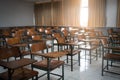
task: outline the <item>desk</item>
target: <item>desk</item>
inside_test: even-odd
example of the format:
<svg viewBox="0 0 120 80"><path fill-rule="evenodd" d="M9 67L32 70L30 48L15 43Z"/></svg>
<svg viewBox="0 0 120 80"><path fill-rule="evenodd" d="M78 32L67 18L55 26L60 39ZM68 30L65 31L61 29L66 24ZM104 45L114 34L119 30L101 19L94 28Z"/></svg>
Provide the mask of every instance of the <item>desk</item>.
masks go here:
<svg viewBox="0 0 120 80"><path fill-rule="evenodd" d="M79 41L86 42L90 42L88 43L96 41L96 39L82 39Z"/></svg>
<svg viewBox="0 0 120 80"><path fill-rule="evenodd" d="M90 65L91 63L91 58L92 54L91 56L91 50L98 49L97 48L99 44L99 43L97 39L81 39L82 42L85 42L85 45L81 45L80 44L79 49L86 50L84 51L89 50L90 58ZM97 51L97 50L96 51L96 60L97 58L97 54L98 56ZM86 52L85 54L85 60L86 58ZM94 44L91 43L95 42L94 43ZM86 44L89 43L89 45Z"/></svg>
<svg viewBox="0 0 120 80"><path fill-rule="evenodd" d="M109 38L109 36L98 36L97 39Z"/></svg>
<svg viewBox="0 0 120 80"><path fill-rule="evenodd" d="M106 45L103 44L103 48L102 51L103 49L102 60L102 75L103 77L103 72L106 72L118 74L120 75L117 71L116 73L117 69L116 71L109 69L109 65L111 67L120 67L117 65L111 63L116 62L120 62L120 53L119 55L120 50L120 46L116 46L118 47L115 46L114 48L114 46L106 44ZM116 52L111 52L111 50L116 50ZM104 48L106 50L107 48L107 53L105 50L104 52ZM106 41L102 42L104 43ZM106 62L103 61L106 60ZM109 61L110 61L110 62L109 63ZM112 64L109 64L110 63ZM118 70L119 72L119 69Z"/></svg>
<svg viewBox="0 0 120 80"><path fill-rule="evenodd" d="M57 52L50 52L45 54L33 53L31 54L42 56L46 58L57 58L65 55L68 54L68 53L64 51L59 52L55 51Z"/></svg>
<svg viewBox="0 0 120 80"><path fill-rule="evenodd" d="M8 62L0 61L0 65L8 69L8 74L9 80L12 80L12 75L15 69L21 68L28 65L33 63L37 61L35 60L25 58L22 59Z"/></svg>
<svg viewBox="0 0 120 80"><path fill-rule="evenodd" d="M64 80L64 61L56 60L52 60L53 58L57 58L65 55L68 54L67 52L63 51L60 52L56 51L57 52L52 52L44 54L38 53L32 53L30 54L41 56L47 58L41 61L39 61L33 64L33 67L36 68L46 71L47 71L47 79L50 80L50 74L51 74L61 77L58 79L62 78L62 80ZM59 67L62 66L62 75L53 73L51 73L49 72ZM44 76L46 73L40 76L40 77Z"/></svg>

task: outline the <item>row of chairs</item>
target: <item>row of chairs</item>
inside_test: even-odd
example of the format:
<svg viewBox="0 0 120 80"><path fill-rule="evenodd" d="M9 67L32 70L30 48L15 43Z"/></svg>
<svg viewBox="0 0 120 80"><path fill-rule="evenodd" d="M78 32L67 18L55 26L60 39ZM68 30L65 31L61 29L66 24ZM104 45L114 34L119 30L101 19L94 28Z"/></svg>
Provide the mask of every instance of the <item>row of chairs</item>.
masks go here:
<svg viewBox="0 0 120 80"><path fill-rule="evenodd" d="M50 61L50 67L49 64L48 60L49 62L49 60L48 59L46 60L39 61L33 64L32 67L32 68L36 67L35 68L43 69L41 70L46 70L47 71L48 79L49 80L50 80L50 71L51 71L58 67L62 65L63 66L64 62L62 61L56 60ZM35 45L35 43L30 45L29 44L30 52L26 52L33 55L37 55L42 56L46 58L46 56L44 55L42 55L34 52L41 51L42 51L48 47L44 47L46 46L46 43L42 42L38 43L40 44L36 43ZM16 39L12 40L9 40L12 42L9 42L8 38L6 41L8 41L7 43L9 46L10 47L6 46L9 48L15 46L13 45L18 43L20 42L16 42L18 37L13 37ZM58 76L62 77L63 80L64 80L64 70L63 72L64 68L64 66L62 69L62 76L58 75ZM72 54L67 54L68 57L68 55L73 56L75 54L77 54L75 53L79 54L80 54L80 52L80 51L79 49L76 53L76 50L74 54L70 55ZM54 53L60 53L58 52L51 52ZM65 51L64 53L69 53ZM79 55L79 57L80 59L80 56L81 55ZM33 59L32 55L31 58ZM56 73L55 75L57 75ZM14 42L16 43L13 43ZM34 48L33 46L34 45ZM2 51L2 48L1 49ZM80 66L80 63L79 64Z"/></svg>
<svg viewBox="0 0 120 80"><path fill-rule="evenodd" d="M29 46L30 51L25 53L27 53L27 54L31 55L31 59L34 60L34 59L33 55L37 55L42 56L42 60L36 62L32 64L32 69L36 68L47 71L47 79L50 80L50 74L56 75L61 77L59 78L63 78L61 79L64 80L64 61L56 60L51 60L55 57L53 56L53 58L45 57L47 56L45 55L49 53L44 54L43 55L44 50L48 48L46 45L46 41L41 41L36 43L32 43L28 45L27 43L27 45L22 43L25 41L21 40L21 36L17 36L13 35L15 36L11 38L6 38L5 41L6 39L7 46L5 46L5 50L2 46L1 50L0 48L1 52L2 53L3 53L2 50L4 50L4 52L4 53L8 53L6 55L4 54L1 54L1 56L6 56L9 54L12 54L10 53L15 47L16 49L15 45L21 43L22 45L16 52L13 53L15 54L19 54L17 53L21 54L22 57L21 56L20 60L24 58L23 56L24 56L22 52L24 52L21 48L24 47ZM7 74L4 74L9 72L9 67L7 72L4 72L0 74L0 78L3 80L6 80L6 78L10 80L14 80L15 77L18 80L22 80L20 79L24 80L35 77L36 75L36 80L38 79L38 72L36 71L35 70L36 74L27 76L27 73L20 77L16 77L18 76L27 71L23 68L21 67L25 67L23 66L20 67L23 69L11 69L13 70L12 75L12 77L7 76ZM59 67L62 66L62 73L61 75L52 73L50 73L51 71ZM53 55L53 54L56 55L56 53L59 54L65 54L69 52L59 51L61 52L55 51L57 52L51 52L51 55ZM38 39L38 37L35 37L35 34L34 36L34 38L32 34L33 41L34 40ZM12 55L8 57L3 58L6 59L6 58L8 59L10 57L14 57L16 56ZM12 62L10 61L8 61L4 63L8 64L7 63L7 62L10 63ZM36 35L38 36L39 36L41 35ZM43 73L42 77L44 75ZM20 72L19 74L17 73ZM42 54L41 52L42 50ZM22 63L24 63L23 61ZM32 71L31 73L33 73ZM11 75L10 73L9 75ZM1 60L2 62L2 59ZM24 71L21 71L22 70ZM4 75L6 76L3 76Z"/></svg>
<svg viewBox="0 0 120 80"><path fill-rule="evenodd" d="M31 58L29 58L30 60L35 60L35 56L41 56L42 57L41 60L39 60L37 59L37 61L32 64L32 70L29 70L33 72L28 73L28 71L27 72L25 72L26 70L25 71L23 67L27 65L20 66L20 67L10 68L5 66L5 64L7 65L7 64L10 64L11 66L15 66L16 65L17 66L18 64L24 64L26 61L24 62L24 61L21 61L22 59L26 59L26 58L22 58L22 57L20 57L19 62L21 61L22 62L14 65L11 65L15 63L12 63L13 61L11 61L11 59L6 62L6 61L3 60L8 59L9 57L15 57L16 58L19 57L21 54L20 54L20 49L18 47L7 47L7 48L6 47L4 48L2 47L2 48L0 48L0 52L1 54L0 55L1 57L0 57L0 65L3 66L3 69L5 67L5 70L7 68L8 70L7 72L4 72L0 74L0 78L1 80L26 80L30 78L33 78L34 79L33 77L35 77L36 76L36 78L35 78L37 80L40 77L38 76L38 72L33 70L35 68L46 71L47 73L46 73L47 74L47 80L50 80L50 74L53 74L53 75L59 76L60 78L58 78L64 80L64 61L61 61L61 60L56 60L56 58L61 57L62 55L66 55L67 53L66 51L60 51L59 53L57 50L56 52L43 53L42 51L48 48L46 47L46 43L45 42L38 42L38 43L35 43L30 45L30 49L31 51L29 53L31 55ZM54 69L59 68L60 66L62 66L62 73L60 74L51 73L51 71L53 71ZM9 75L11 75L12 77L7 76L9 74ZM26 73L26 74L22 75L22 73ZM46 74L44 74L40 76L41 77ZM9 73L9 71L11 72L12 71L12 73ZM20 54L20 55L17 55L17 54ZM18 59L15 59L15 60L18 60ZM3 61L4 61L4 64L3 64ZM21 70L23 70L22 72ZM32 73L34 73L33 75ZM16 79L14 79L15 77ZM29 64L26 64L29 65ZM18 69L21 68L21 69ZM8 74L5 73L8 73ZM47 54L49 54L47 55ZM16 57L16 56L18 56ZM11 71L10 70L11 69ZM28 76L28 75L30 75ZM19 77L19 76L21 76ZM17 48L17 49L16 48ZM34 57L33 56L34 56ZM28 58L27 58L28 59ZM28 70L28 69L27 69ZM31 74L30 73L31 73ZM18 77L17 76L18 76ZM7 79L6 79L7 78Z"/></svg>
<svg viewBox="0 0 120 80"><path fill-rule="evenodd" d="M78 61L80 66L80 55L81 50L90 50L88 51L95 50L96 48L96 51L98 47L99 49L99 44L102 43L103 48L107 48L105 47L104 46L104 42L103 42L106 37L104 37L101 33L101 37L99 34L99 37L95 37L97 36L91 33L92 32L85 34L87 33L83 33L86 35L80 34L80 35L75 33L77 32L75 30L74 33L71 33L75 36L71 37L70 33L66 30L63 30L64 37L61 33L57 32L53 33L55 34L50 34L49 38L52 37L52 40L57 40L57 41L58 51L54 52L51 52L52 53L59 53L59 51L63 53L67 53L66 56L67 54L67 59L68 61L68 56L71 56L71 63L73 59L72 59L74 55L78 54ZM50 80L50 73L53 70L60 66L63 66L64 65L64 61L59 60L61 59L55 60L48 60L50 59L44 55L48 53L50 52L45 53L45 54L41 54L45 52L44 51L44 50L49 48L50 47L46 46L46 42L47 38L46 39L42 39L42 40L41 42L41 38L39 38L39 40L40 41L36 43L26 44L28 45L22 44L23 45L22 48L27 46L29 48L29 52L26 53L29 53L31 55L31 59L34 59L33 55L38 55L43 57L41 58L42 60L37 62L33 64L32 68L35 69L33 68L37 68L47 71L47 76L48 78L46 79ZM70 51L72 50L68 50L71 48L68 46L64 46L64 50L63 48L63 44L62 47L62 49L58 48L61 46L59 45L58 44L61 43L76 42L77 39L77 42L80 42L80 45L78 45L74 48L72 49L76 49L71 53ZM87 46L85 42L86 41L82 41L84 38L85 40L87 35L90 34L88 38L87 36L87 38L91 39L95 38L93 39L96 39L96 41L91 43L91 41L90 44L92 45L88 45L90 43L87 43ZM102 61L103 59L102 74L105 70L104 69L104 60L109 60L105 58L107 57L104 57L104 55L101 56L103 56L102 59L103 57ZM64 67L62 67L62 75L54 74L59 76L61 77L59 78L62 78L64 80ZM30 42L33 37L34 39L32 40L37 40L38 38L36 38L34 37L36 36L40 37L40 36L40 34L37 35L32 35L31 39L30 38ZM91 54L93 53L90 53L90 64L91 62ZM21 50L21 47L20 49L21 53L25 51L21 51L23 50L25 49L23 49ZM96 60L98 55L96 52ZM9 43L9 47L13 46L14 45L10 45ZM15 40L11 41L14 42L15 42ZM70 65L73 67L73 64ZM60 63L58 62L56 61L60 61ZM52 45L55 46L55 45L56 44ZM50 61L50 65L49 62L49 61ZM52 74L53 74L55 73L51 73ZM66 33L66 37L65 35ZM16 38L15 36L14 38ZM6 41L8 41L7 39ZM21 39L20 41L22 41ZM18 43L20 43L19 41ZM17 44L16 42L15 44ZM84 48L83 46L84 44ZM42 53L41 52L42 50ZM119 57L118 58L119 60ZM60 64L57 64L58 63ZM72 72L72 69L71 70Z"/></svg>
<svg viewBox="0 0 120 80"><path fill-rule="evenodd" d="M108 29L108 38L104 38L101 40L103 48L102 46L102 54L103 52L102 57L102 76L104 75L104 71L105 72L111 73L118 74L120 75L119 70L120 65L119 67L120 57L120 47L119 49L120 45L120 39L119 32L117 33L114 32L113 29ZM117 69L118 67L118 70L117 71L112 69ZM116 66L117 68L115 68Z"/></svg>

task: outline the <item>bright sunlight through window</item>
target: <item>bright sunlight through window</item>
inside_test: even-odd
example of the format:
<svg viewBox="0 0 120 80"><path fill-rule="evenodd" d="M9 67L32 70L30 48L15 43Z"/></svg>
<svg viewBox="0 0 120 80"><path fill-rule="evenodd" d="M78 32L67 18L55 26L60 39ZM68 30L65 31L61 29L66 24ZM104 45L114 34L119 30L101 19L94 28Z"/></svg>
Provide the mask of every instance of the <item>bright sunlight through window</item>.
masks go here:
<svg viewBox="0 0 120 80"><path fill-rule="evenodd" d="M81 27L87 27L88 25L88 0L81 0L81 4L80 17L80 23Z"/></svg>

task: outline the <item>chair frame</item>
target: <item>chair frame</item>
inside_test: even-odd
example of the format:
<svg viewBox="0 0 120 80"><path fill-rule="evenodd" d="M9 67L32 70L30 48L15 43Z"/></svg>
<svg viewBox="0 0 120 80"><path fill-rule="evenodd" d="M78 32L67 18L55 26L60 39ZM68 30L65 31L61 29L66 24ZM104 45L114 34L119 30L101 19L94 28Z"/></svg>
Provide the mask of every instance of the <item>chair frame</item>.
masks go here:
<svg viewBox="0 0 120 80"><path fill-rule="evenodd" d="M113 65L113 62L120 62L120 54L114 53L112 52L111 54L110 50L116 49L118 49L112 46L111 47L111 43L110 46L107 40L108 39L103 38L105 39L102 39L101 43L102 41L102 47L103 45L102 50L103 54L102 55L102 71L101 75L104 76L104 72L106 72L120 75L120 73L119 73L112 71L109 70L109 67L116 67L120 68L120 66ZM107 62L105 66L104 60L107 60L105 61ZM105 53L105 52L107 48L107 53ZM107 46L106 47L106 45L107 45ZM110 62L109 63L109 61L110 61Z"/></svg>
<svg viewBox="0 0 120 80"><path fill-rule="evenodd" d="M35 55L36 57L36 55L39 56L43 57L46 59L41 61L39 61L32 65L32 69L36 68L41 70L48 71L46 73L39 76L38 78L42 77L47 74L47 80L50 80L50 74L61 77L57 80L63 79L61 80L64 80L64 61L54 60L53 59L55 58L53 57L54 58L47 56L48 57L44 56L50 53L40 53L37 51L42 51L48 47L44 47L47 45L43 44L43 42L40 42L40 44L36 43L38 44L33 44L34 46L31 45L30 48L31 46L31 54L33 59ZM59 67L62 66L62 74L60 75L56 73L52 73L51 71L57 68L58 67ZM51 69L51 66L55 64L51 62L53 61L55 61L58 63L55 65L59 65L53 69ZM61 52L59 52L55 51L57 52L51 52L50 51L51 55L55 56L53 55ZM47 62L43 65L46 66L45 68L38 64L42 64L44 61ZM35 45L36 49L36 50L33 49ZM57 64L60 63L62 64Z"/></svg>
<svg viewBox="0 0 120 80"><path fill-rule="evenodd" d="M31 68L31 70L23 67L31 64L35 62L37 60L34 60L26 58L22 58L18 47L9 47L11 48L6 47L2 47L1 49L0 47L0 66L4 67L2 68L7 68L7 71L0 73L0 80L7 80L5 79L12 80L26 80L32 78L32 80L33 80L35 76L37 78L34 80L38 80L38 72L37 71L33 71ZM15 60L9 61L9 57L10 59L11 57L15 57ZM16 59L16 57L21 57L18 59ZM23 74L24 72L24 75L19 75L22 74ZM6 60L7 59L7 61L3 61Z"/></svg>
<svg viewBox="0 0 120 80"><path fill-rule="evenodd" d="M67 64L68 62L68 58L69 60L68 56L70 56L71 60L70 58L71 62L71 71L73 71L73 55L74 57L77 53L78 55L78 64L80 67L80 54L81 50L77 49L79 50L72 50L74 49L74 45L64 44L65 43L66 43L65 37L60 35L60 33L55 33L54 36L57 42L57 44L53 44L58 46L58 51L65 50L69 53L65 56L67 56ZM67 46L67 48L67 49L63 49L63 45L64 47ZM68 49L68 48L70 45L70 49ZM60 48L61 46L61 50Z"/></svg>

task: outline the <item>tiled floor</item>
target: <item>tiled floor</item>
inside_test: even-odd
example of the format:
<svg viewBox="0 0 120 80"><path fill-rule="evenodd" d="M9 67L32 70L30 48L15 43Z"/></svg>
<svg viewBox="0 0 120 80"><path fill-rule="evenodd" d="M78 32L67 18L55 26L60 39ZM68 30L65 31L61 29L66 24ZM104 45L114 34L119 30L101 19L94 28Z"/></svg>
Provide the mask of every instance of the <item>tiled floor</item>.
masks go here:
<svg viewBox="0 0 120 80"><path fill-rule="evenodd" d="M89 61L84 59L83 57L81 60L81 66L77 66L79 65L77 64L74 65L74 70L71 72L70 66L65 65L64 71L65 75L64 73L65 80L120 80L120 75L117 75L108 73L104 73L104 76L101 76L101 58L100 58L96 61L97 60L92 60L92 62L93 63L89 64ZM61 68L59 68L53 71L53 72L57 73L61 73ZM56 77L52 75L51 76L51 80L57 80L58 77ZM39 80L47 80L46 76L42 76L44 77L39 78ZM37 69L34 70L38 70L41 76L42 72L43 73L45 72ZM0 68L0 73L3 69L4 68ZM118 69L117 69L120 73L120 68Z"/></svg>
<svg viewBox="0 0 120 80"><path fill-rule="evenodd" d="M92 62L93 63L89 64L89 60L85 60L84 58L82 59L81 60L81 66L77 66L79 65L77 64L74 65L74 69L75 70L71 71L70 66L65 65L64 72L65 72L64 76L65 74L65 80L120 80L120 75L117 75L108 73L104 73L104 76L101 76L101 63L102 61L100 57L96 62L96 60L92 60ZM53 72L57 73L61 73L61 68L59 68L53 71ZM51 80L57 80L57 77L51 75ZM39 80L47 80L46 76L39 78ZM40 71L40 75L41 74L44 72L39 70ZM120 68L116 69L119 70L120 73ZM77 58L76 56L75 58Z"/></svg>

